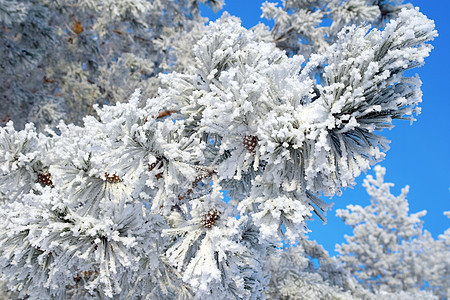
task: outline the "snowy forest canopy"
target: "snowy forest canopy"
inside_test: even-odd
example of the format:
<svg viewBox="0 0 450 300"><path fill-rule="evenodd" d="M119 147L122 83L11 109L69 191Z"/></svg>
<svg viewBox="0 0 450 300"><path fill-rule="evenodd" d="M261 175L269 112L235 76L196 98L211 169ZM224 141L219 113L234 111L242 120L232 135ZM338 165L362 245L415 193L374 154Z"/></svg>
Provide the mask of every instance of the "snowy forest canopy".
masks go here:
<svg viewBox="0 0 450 300"><path fill-rule="evenodd" d="M422 227L423 212L409 214L406 187L397 198L389 191L392 184L384 182L385 168L375 166L376 177L368 176L363 183L372 201L368 207L354 205L336 212L354 231L337 250L340 255L331 258L321 245L307 239L307 221L314 215L324 221L331 205L319 197L339 195L355 184L355 179L385 157L389 142L382 135L395 119L413 120L420 112L421 93L419 76L411 77L404 72L422 65L432 48L429 43L437 34L433 22L415 8L398 0L296 0L262 4L262 16L275 22L272 28L260 24L248 30L242 27L239 19L226 13L220 19L207 25L199 10L199 1L93 0L0 0L0 75L1 113L0 142L0 296L9 299L376 299L446 299L450 282L449 229L435 240ZM201 1L217 10L223 8L222 0Z"/></svg>

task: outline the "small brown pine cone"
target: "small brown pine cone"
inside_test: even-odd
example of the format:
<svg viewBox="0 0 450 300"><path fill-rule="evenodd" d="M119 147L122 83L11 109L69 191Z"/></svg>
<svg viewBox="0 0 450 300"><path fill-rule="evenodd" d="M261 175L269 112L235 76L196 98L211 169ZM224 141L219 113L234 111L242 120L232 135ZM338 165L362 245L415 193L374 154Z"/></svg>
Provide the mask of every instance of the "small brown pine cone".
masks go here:
<svg viewBox="0 0 450 300"><path fill-rule="evenodd" d="M52 187L54 186L53 183L51 179L51 175L48 173L38 173L37 177L37 181L43 186L48 186Z"/></svg>
<svg viewBox="0 0 450 300"><path fill-rule="evenodd" d="M201 219L201 223L204 228L211 228L219 218L220 217L220 213L217 209L213 208L206 213L207 214L202 215Z"/></svg>
<svg viewBox="0 0 450 300"><path fill-rule="evenodd" d="M105 171L105 178L107 182L112 183L117 183L122 182L122 180L119 176L115 174L111 176L107 173Z"/></svg>
<svg viewBox="0 0 450 300"><path fill-rule="evenodd" d="M246 135L243 139L243 144L244 146L249 152L254 153L256 152L256 148L258 144L258 139L256 136Z"/></svg>

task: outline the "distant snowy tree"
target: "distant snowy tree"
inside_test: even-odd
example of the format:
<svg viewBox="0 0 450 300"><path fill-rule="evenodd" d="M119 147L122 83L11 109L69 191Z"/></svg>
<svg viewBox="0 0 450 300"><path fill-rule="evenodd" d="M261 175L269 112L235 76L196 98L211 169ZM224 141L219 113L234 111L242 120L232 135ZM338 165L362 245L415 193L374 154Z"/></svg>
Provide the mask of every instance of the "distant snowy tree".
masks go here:
<svg viewBox="0 0 450 300"><path fill-rule="evenodd" d="M351 291L355 292L358 288L355 280L351 278L348 272L343 268L333 258L329 257L327 252L319 245L316 242L305 239L301 239L299 245L294 247L290 247L284 251L279 251L269 256L265 267L270 275L270 280L266 294L269 299L353 299Z"/></svg>
<svg viewBox="0 0 450 300"><path fill-rule="evenodd" d="M392 126L392 119L413 119L421 100L420 79L406 77L403 72L422 64L432 48L427 42L436 36L433 23L416 9L403 9L380 30L371 25L343 27L330 47L309 56L289 55L256 32L242 28L238 19L226 15L199 32L204 31L178 71L160 75L157 94L144 101L147 86L135 91L128 102L95 107L98 117L84 117L82 126L62 123L54 130L38 131L31 123L18 130L10 122L0 129L0 270L3 292L17 298L40 299L141 299L265 299L271 277L265 266L273 251L284 242L295 244L304 236L305 222L314 213L323 219L330 205L320 200L319 195L333 196L354 183L356 177L383 158L388 142L378 133L384 128ZM96 24L77 16L69 30L75 47L79 38L108 43L134 34L133 22L104 40L88 30ZM316 291L328 295L334 289L345 295L344 284L336 276L326 277L323 268L335 269L334 263L323 260L324 266L306 281L316 283ZM119 9L124 2L108 1L98 10L99 16L124 18L136 11L123 12ZM126 80L118 70L109 69L93 77L96 85L105 73ZM232 200L223 202L222 190L227 190ZM106 67L119 62L109 56ZM326 66L317 81L318 66ZM302 254L317 257L306 250L298 250ZM130 86L139 86L139 81L130 80ZM95 102L99 99L93 95L85 99ZM174 5L183 5L184 1L169 1ZM114 33L113 28L106 28L106 34ZM135 11L148 9L144 6Z"/></svg>
<svg viewBox="0 0 450 300"><path fill-rule="evenodd" d="M271 277L266 293L269 299L327 299L358 300L362 299L371 300L381 299L396 300L413 300L417 299L428 300L438 300L437 296L428 291L417 290L413 291L404 291L400 290L392 291L386 291L382 290L372 291L368 289L354 278L348 269L335 257L329 257L328 253L319 245L315 242L306 239L302 239L298 246L289 248L270 255L267 261L266 268Z"/></svg>
<svg viewBox="0 0 450 300"><path fill-rule="evenodd" d="M402 291L414 293L424 288L432 291L443 299L447 298L449 283L449 266L450 246L448 242L448 230L436 242L431 236L429 232L423 230L420 218L425 215L426 211L422 211L414 214L409 214L409 208L406 196L409 188L407 185L398 197L393 196L390 191L393 184L384 182L385 169L379 166L375 166L376 178L368 175L363 184L371 198L371 204L364 208L358 205L350 205L344 210L337 210L337 215L343 219L345 223L353 227L353 236L346 236L347 243L336 246L339 253L339 260L343 262L346 269L356 276L363 285L373 292L385 291L390 292Z"/></svg>
<svg viewBox="0 0 450 300"><path fill-rule="evenodd" d="M420 217L424 215L424 211L410 215L406 198L408 187L404 188L400 196L396 197L389 192L393 184L384 182L385 169L376 165L375 170L377 175L375 180L370 174L363 183L371 197L371 205L364 207L351 205L345 210L338 210L337 215L354 228L354 236L346 236L347 244L337 246L339 257L329 257L328 253L317 243L302 238L297 246L271 252L265 268L270 275L270 280L266 294L271 299L396 299L400 300L411 299L447 299L449 282L449 266L450 246L448 242L449 229L435 241L428 232L423 230Z"/></svg>

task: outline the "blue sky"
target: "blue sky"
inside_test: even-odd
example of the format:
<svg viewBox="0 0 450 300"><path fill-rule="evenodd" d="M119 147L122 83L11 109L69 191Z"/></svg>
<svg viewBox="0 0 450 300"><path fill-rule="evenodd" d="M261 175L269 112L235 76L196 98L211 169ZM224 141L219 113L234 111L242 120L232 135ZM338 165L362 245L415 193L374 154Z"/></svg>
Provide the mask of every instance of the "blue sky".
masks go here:
<svg viewBox="0 0 450 300"><path fill-rule="evenodd" d="M382 133L391 141L391 148L387 153L386 159L380 164L388 169L384 181L396 183L392 190L395 195L399 194L402 187L409 184L410 190L408 197L411 213L427 209L427 215L423 217L425 229L431 232L435 239L450 226L450 221L442 213L450 208L450 93L448 89L450 85L450 19L448 15L450 8L450 0L413 0L408 2L419 7L422 12L435 22L439 35L432 43L435 49L431 53L423 67L413 70L413 74L418 73L423 83L422 88L423 93L422 112L411 127L409 121L396 121L393 129ZM351 234L351 228L343 223L339 218L335 217L335 209L344 208L349 204L369 205L370 199L361 185L364 175L357 179L357 185L352 189L345 190L342 196L324 200L335 203L333 210L328 212L328 223L324 226L319 219L309 222L308 226L312 231L309 235L311 239L316 240L321 244L334 256L335 244L345 242L344 235ZM219 18L224 11L228 11L231 15L241 17L243 27L250 28L259 22L263 22L270 26L272 24L260 18L261 12L260 7L263 1L251 0L225 0L226 4L223 10L215 14L207 8L203 7L202 14L212 20Z"/></svg>

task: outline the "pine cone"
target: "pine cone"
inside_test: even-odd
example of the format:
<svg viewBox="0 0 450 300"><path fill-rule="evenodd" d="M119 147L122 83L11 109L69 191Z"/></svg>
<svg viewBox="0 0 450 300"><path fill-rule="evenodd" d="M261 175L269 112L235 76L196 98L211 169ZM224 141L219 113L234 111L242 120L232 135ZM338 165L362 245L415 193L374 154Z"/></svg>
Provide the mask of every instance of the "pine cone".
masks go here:
<svg viewBox="0 0 450 300"><path fill-rule="evenodd" d="M219 218L220 214L220 213L217 209L213 208L203 215L202 214L201 223L204 228L211 228Z"/></svg>
<svg viewBox="0 0 450 300"><path fill-rule="evenodd" d="M38 173L37 177L37 181L43 186L47 186L54 187L53 183L51 179L51 175L47 172L48 173Z"/></svg>
<svg viewBox="0 0 450 300"><path fill-rule="evenodd" d="M246 135L243 139L243 144L244 146L249 152L254 153L256 152L256 147L258 144L258 138L255 136Z"/></svg>
<svg viewBox="0 0 450 300"><path fill-rule="evenodd" d="M117 183L122 182L122 180L119 176L115 174L111 176L107 173L105 171L105 177L107 182L112 183Z"/></svg>

